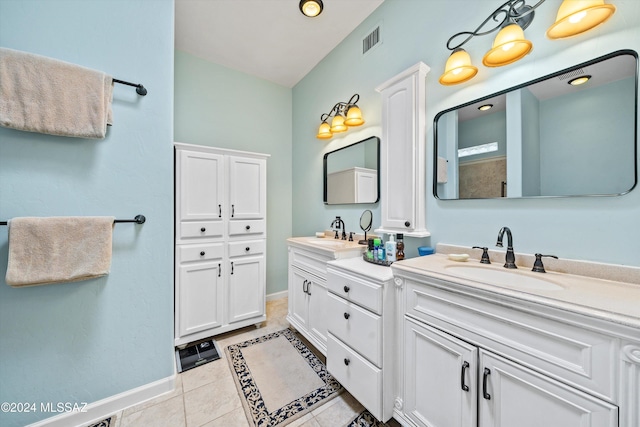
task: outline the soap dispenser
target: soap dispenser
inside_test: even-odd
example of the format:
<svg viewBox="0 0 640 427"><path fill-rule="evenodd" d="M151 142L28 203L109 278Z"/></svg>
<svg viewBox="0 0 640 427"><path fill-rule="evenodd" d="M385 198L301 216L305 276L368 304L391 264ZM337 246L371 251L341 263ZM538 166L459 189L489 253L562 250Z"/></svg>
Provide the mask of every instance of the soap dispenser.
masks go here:
<svg viewBox="0 0 640 427"><path fill-rule="evenodd" d="M394 240L394 235L390 233L389 238L389 239L385 244L386 255L386 259L388 262L392 262L396 261L396 243Z"/></svg>

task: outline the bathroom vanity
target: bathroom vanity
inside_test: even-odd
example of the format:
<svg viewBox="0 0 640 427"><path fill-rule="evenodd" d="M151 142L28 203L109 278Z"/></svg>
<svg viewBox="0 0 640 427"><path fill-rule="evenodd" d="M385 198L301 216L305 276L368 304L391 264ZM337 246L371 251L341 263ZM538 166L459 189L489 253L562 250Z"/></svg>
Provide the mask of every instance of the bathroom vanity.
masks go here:
<svg viewBox="0 0 640 427"><path fill-rule="evenodd" d="M396 319L402 329L397 353L400 382L395 403L395 417L411 426L608 426L634 427L640 424L640 285L558 273L541 274L522 269L510 272L498 265L482 265L477 260L464 263L451 261L444 254L395 262L392 267L400 298L400 312Z"/></svg>

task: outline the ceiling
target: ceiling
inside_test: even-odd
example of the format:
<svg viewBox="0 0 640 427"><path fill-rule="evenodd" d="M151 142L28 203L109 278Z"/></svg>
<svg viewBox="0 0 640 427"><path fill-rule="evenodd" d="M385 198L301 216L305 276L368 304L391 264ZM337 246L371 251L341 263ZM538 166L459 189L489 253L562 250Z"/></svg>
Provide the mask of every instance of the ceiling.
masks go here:
<svg viewBox="0 0 640 427"><path fill-rule="evenodd" d="M385 0L323 0L324 11L316 18L305 17L299 10L299 0L175 0L175 48L206 60L288 87L293 87L335 47Z"/></svg>

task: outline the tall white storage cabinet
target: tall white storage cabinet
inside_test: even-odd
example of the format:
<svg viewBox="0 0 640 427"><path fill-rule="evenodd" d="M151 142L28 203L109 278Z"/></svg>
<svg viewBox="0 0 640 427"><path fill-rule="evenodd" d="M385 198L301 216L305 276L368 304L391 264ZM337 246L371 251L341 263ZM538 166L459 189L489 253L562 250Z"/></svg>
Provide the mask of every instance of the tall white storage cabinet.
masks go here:
<svg viewBox="0 0 640 427"><path fill-rule="evenodd" d="M269 155L178 143L175 143L175 346L180 346L225 332L265 321L266 275L265 266L266 248L266 162Z"/></svg>
<svg viewBox="0 0 640 427"><path fill-rule="evenodd" d="M417 237L427 237L431 235L426 228L425 202L426 180L426 161L425 140L426 124L425 101L426 75L430 69L426 64L420 62L376 88L382 94L382 130L380 167L381 181L381 227L375 231L379 233L402 233L406 236Z"/></svg>

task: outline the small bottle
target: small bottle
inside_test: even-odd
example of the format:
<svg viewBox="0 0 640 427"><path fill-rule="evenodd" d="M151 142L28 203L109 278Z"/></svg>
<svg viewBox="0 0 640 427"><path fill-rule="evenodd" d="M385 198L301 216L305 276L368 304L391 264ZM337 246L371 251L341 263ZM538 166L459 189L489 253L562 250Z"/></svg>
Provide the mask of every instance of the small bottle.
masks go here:
<svg viewBox="0 0 640 427"><path fill-rule="evenodd" d="M368 247L366 255L368 260L372 260L374 259L373 255L374 249L374 241L373 239L369 239L367 240L368 244Z"/></svg>
<svg viewBox="0 0 640 427"><path fill-rule="evenodd" d="M392 262L396 261L396 243L394 240L393 234L389 234L389 240L386 242L385 247L386 255L386 259L388 262Z"/></svg>
<svg viewBox="0 0 640 427"><path fill-rule="evenodd" d="M374 247L373 256L374 260L378 260L379 258L380 239L376 239L378 238L374 239Z"/></svg>
<svg viewBox="0 0 640 427"><path fill-rule="evenodd" d="M381 243L378 250L378 260L381 261L385 261L386 255L385 247L383 243L381 241Z"/></svg>
<svg viewBox="0 0 640 427"><path fill-rule="evenodd" d="M405 256L404 251L403 234L399 233L396 236L397 240L396 249L396 260L401 261L399 260L403 260Z"/></svg>

